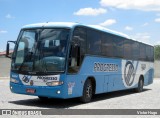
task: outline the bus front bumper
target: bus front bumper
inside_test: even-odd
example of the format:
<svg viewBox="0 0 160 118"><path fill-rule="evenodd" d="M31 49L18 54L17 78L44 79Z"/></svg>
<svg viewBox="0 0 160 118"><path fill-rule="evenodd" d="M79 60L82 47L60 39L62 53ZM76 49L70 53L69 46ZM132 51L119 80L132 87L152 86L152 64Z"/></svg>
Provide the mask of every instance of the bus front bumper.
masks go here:
<svg viewBox="0 0 160 118"><path fill-rule="evenodd" d="M10 82L10 88L11 92L19 94L31 95L35 96L39 96L53 98L60 98L65 99L64 94L63 96L62 89L64 87L60 86L56 86L52 87L46 86L30 86L17 84ZM34 94L32 91L32 90L34 90ZM27 91L28 90L29 90L31 91Z"/></svg>

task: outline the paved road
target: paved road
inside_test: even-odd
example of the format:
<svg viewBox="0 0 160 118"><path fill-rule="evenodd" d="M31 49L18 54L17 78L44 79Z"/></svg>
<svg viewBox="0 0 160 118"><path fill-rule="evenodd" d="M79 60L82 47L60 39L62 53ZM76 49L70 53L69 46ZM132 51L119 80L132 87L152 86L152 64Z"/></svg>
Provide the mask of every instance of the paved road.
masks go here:
<svg viewBox="0 0 160 118"><path fill-rule="evenodd" d="M16 94L11 93L9 87L9 80L7 79L0 79L0 108L3 109L47 109L53 108L55 109L59 108L72 109L160 109L160 79L155 79L153 84L145 87L143 92L141 93L136 93L130 90L124 91L114 92L105 94L97 95L94 97L92 102L90 103L85 104L81 104L78 99L71 99L63 100L55 99L51 99L47 101L40 101L37 97L33 96L22 95Z"/></svg>

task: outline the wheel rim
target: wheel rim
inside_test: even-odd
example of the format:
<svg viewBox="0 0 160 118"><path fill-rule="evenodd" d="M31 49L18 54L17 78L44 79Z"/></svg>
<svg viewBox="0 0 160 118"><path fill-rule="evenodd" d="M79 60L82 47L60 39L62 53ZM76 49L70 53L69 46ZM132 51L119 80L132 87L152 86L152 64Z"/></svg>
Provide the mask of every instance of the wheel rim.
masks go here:
<svg viewBox="0 0 160 118"><path fill-rule="evenodd" d="M87 98L91 98L92 94L92 86L90 85L88 85L86 91L86 96Z"/></svg>

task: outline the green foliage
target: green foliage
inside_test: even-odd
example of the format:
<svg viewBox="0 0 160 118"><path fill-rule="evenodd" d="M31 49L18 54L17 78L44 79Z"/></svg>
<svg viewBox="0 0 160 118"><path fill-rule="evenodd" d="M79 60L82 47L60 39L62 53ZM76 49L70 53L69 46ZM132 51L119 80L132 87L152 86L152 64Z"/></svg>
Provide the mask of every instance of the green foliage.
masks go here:
<svg viewBox="0 0 160 118"><path fill-rule="evenodd" d="M160 45L156 45L155 47L154 45L154 56L155 60L160 60Z"/></svg>

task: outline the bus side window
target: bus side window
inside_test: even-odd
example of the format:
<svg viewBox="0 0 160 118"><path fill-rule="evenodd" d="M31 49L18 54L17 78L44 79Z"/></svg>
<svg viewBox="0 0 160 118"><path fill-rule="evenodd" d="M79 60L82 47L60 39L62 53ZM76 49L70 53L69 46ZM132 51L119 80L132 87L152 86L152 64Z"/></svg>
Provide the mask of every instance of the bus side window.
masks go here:
<svg viewBox="0 0 160 118"><path fill-rule="evenodd" d="M71 73L77 73L79 70L81 66L82 62L84 58L84 56L86 52L86 29L84 28L78 27L80 28L76 28L74 31L71 43L71 45L69 57L69 62L68 66L69 64L68 72Z"/></svg>

